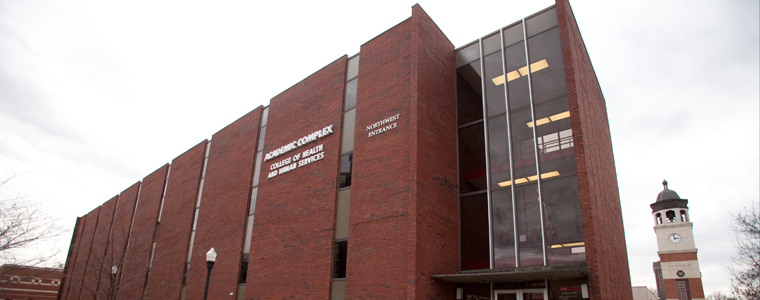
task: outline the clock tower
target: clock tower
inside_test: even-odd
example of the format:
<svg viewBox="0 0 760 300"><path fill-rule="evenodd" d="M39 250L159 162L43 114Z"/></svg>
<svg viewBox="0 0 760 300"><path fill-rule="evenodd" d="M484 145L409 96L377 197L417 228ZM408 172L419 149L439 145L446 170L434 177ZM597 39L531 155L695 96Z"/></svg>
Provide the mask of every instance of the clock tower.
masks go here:
<svg viewBox="0 0 760 300"><path fill-rule="evenodd" d="M702 285L700 268L698 263L697 252L693 234L693 224L690 219L687 199L681 199L675 191L668 189L668 181L663 181L664 190L660 192L655 203L650 205L653 214L654 228L657 238L659 262L655 263L655 271L657 279L658 291L662 300L701 300L705 298Z"/></svg>

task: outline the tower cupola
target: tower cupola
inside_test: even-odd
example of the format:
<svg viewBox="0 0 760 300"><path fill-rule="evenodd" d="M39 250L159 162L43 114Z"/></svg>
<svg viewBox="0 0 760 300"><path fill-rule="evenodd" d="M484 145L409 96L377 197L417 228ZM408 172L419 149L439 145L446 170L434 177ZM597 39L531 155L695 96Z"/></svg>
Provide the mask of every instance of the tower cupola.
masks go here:
<svg viewBox="0 0 760 300"><path fill-rule="evenodd" d="M655 226L690 222L688 211L688 199L681 199L675 191L668 188L668 182L663 179L663 190L658 195L655 203L650 204L654 218Z"/></svg>

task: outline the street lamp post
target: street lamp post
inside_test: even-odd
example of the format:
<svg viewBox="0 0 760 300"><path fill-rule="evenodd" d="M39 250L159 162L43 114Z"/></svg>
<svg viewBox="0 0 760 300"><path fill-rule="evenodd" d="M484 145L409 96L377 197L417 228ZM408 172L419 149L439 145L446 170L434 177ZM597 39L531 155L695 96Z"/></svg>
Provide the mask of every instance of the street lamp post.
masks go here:
<svg viewBox="0 0 760 300"><path fill-rule="evenodd" d="M113 265L111 271L111 286L109 294L110 294L108 298L111 299L115 299L116 281L115 279L118 268L116 265Z"/></svg>
<svg viewBox="0 0 760 300"><path fill-rule="evenodd" d="M214 249L213 247L206 253L207 263L207 269L208 269L205 287L203 300L206 300L208 291L209 281L211 270L213 267L217 254Z"/></svg>

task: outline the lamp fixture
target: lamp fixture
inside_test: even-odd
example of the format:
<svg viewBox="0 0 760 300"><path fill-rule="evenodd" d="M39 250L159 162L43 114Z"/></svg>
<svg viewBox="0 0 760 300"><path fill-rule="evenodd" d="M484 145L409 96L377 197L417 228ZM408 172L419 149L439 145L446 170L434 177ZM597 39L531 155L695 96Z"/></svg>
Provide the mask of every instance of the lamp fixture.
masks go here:
<svg viewBox="0 0 760 300"><path fill-rule="evenodd" d="M537 174L532 176L528 176L527 178L519 178L514 180L515 185L525 183L531 181L536 181L538 178ZM557 171L553 171L549 172L543 173L541 175L541 179L545 179L559 176L561 174ZM512 180L507 180L509 181L505 181L497 183L500 187L506 187L512 185Z"/></svg>
<svg viewBox="0 0 760 300"><path fill-rule="evenodd" d="M570 112L569 111L565 111L551 116L536 120L536 126L538 126L549 123L555 121L561 120L569 117L570 116ZM530 128L534 127L533 126L533 122L531 121L532 122L527 122L526 125Z"/></svg>
<svg viewBox="0 0 760 300"><path fill-rule="evenodd" d="M529 67L525 66L507 73L506 80L508 82L519 78L528 74L528 68ZM546 59L543 59L539 61L532 63L530 66L531 73L534 73L538 71L549 67L548 63ZM497 86L503 84L505 80L504 75L499 75L499 76L492 78L492 82Z"/></svg>

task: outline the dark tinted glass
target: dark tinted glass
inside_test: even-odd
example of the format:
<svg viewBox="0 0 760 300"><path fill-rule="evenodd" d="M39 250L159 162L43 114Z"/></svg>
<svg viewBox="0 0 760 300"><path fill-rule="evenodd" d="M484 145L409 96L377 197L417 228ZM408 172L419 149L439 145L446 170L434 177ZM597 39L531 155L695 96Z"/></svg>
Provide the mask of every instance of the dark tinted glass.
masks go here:
<svg viewBox="0 0 760 300"><path fill-rule="evenodd" d="M515 231L511 193L511 189L505 189L492 192L493 216L492 218L493 226L494 262L495 268L507 268L516 266L515 253Z"/></svg>
<svg viewBox="0 0 760 300"><path fill-rule="evenodd" d="M489 117L505 112L506 108L505 97L505 87L504 89L505 78L503 75L502 54L501 50L488 55L484 59L486 97L486 101L488 109L488 113Z"/></svg>
<svg viewBox="0 0 760 300"><path fill-rule="evenodd" d="M543 265L543 247L541 225L540 204L538 196L537 183L515 187L515 209L517 216L518 240L520 256L520 263L521 267Z"/></svg>
<svg viewBox="0 0 760 300"><path fill-rule="evenodd" d="M507 127L506 114L502 114L497 116L493 117L488 120L489 141L489 158L491 177L491 186L493 190L500 187L505 187L509 185L510 175L510 163Z"/></svg>
<svg viewBox="0 0 760 300"><path fill-rule="evenodd" d="M347 249L347 241L341 241L335 242L334 249L334 261L333 278L346 278Z"/></svg>
<svg viewBox="0 0 760 300"><path fill-rule="evenodd" d="M529 107L524 107L523 109L512 111L510 115L512 143L513 149L514 179L516 184L522 183L521 179L530 176L536 175L536 166L533 136L532 125L531 111Z"/></svg>
<svg viewBox="0 0 760 300"><path fill-rule="evenodd" d="M559 264L571 262L581 262L586 260L578 192L576 176L542 179L542 195L544 203L544 225L547 244L547 258L549 264Z"/></svg>
<svg viewBox="0 0 760 300"><path fill-rule="evenodd" d="M537 104L535 108L536 120L537 125L536 130L539 153L539 159L541 167L542 177L550 178L556 176L571 174L576 173L576 166L574 156L574 146L568 101L566 95L553 100L547 101Z"/></svg>
<svg viewBox="0 0 760 300"><path fill-rule="evenodd" d="M480 194L461 198L460 208L461 218L461 264L463 270L489 269L490 265L488 245L489 245L488 232L488 218L487 193Z"/></svg>
<svg viewBox="0 0 760 300"><path fill-rule="evenodd" d="M266 128L266 126L260 128L259 135L257 150L257 152L259 152L263 150L265 138Z"/></svg>
<svg viewBox="0 0 760 300"><path fill-rule="evenodd" d="M528 105L530 100L529 95L528 81L526 67L526 63L525 46L524 41L520 41L511 45L508 44L505 49L506 63L506 72L505 79L507 83L510 109L518 109ZM505 36L522 36L522 26L515 26L505 30Z"/></svg>
<svg viewBox="0 0 760 300"><path fill-rule="evenodd" d="M339 177L338 188L348 187L351 186L352 159L352 153L347 155L342 156L340 160L340 173Z"/></svg>
<svg viewBox="0 0 760 300"><path fill-rule="evenodd" d="M482 90L481 86L480 65L480 60L475 61L457 69L457 75L458 125L462 125L483 119Z"/></svg>
<svg viewBox="0 0 760 300"><path fill-rule="evenodd" d="M485 149L485 143L483 123L479 123L474 125L463 128L459 130L459 144L460 182L460 193L467 193L483 190L487 189L486 174Z"/></svg>
<svg viewBox="0 0 760 300"><path fill-rule="evenodd" d="M566 94L566 87L558 27L554 27L528 39L531 64L531 81L533 88L533 95L534 103L536 103L550 99Z"/></svg>
<svg viewBox="0 0 760 300"><path fill-rule="evenodd" d="M346 83L345 97L344 104L344 111L347 111L356 107L357 92L357 88L358 78L356 78L347 82Z"/></svg>

